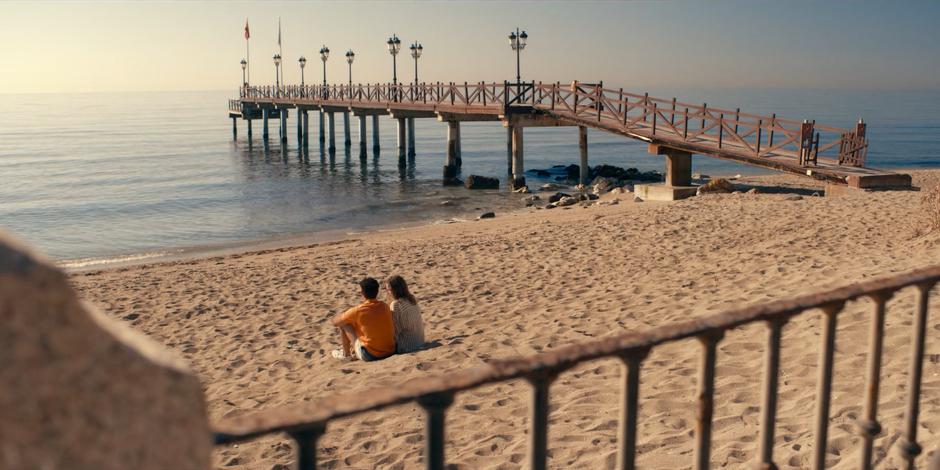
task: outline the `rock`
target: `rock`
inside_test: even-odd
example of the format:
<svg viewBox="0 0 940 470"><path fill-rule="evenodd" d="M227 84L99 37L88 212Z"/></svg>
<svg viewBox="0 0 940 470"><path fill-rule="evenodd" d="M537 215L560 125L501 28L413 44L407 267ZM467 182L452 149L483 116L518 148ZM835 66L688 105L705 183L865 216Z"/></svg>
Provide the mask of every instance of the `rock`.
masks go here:
<svg viewBox="0 0 940 470"><path fill-rule="evenodd" d="M466 179L465 187L469 189L499 189L499 179L497 178L486 177L477 175L471 175Z"/></svg>
<svg viewBox="0 0 940 470"><path fill-rule="evenodd" d="M748 189L747 194L761 194L761 192L757 189L759 188L753 188L749 190Z"/></svg>
<svg viewBox="0 0 940 470"><path fill-rule="evenodd" d="M445 186L463 186L464 182L458 178L454 177L449 177L451 178L445 178L443 182L444 187Z"/></svg>
<svg viewBox="0 0 940 470"><path fill-rule="evenodd" d="M523 200L523 201L528 202L533 202L541 200L539 199L541 198L537 195L530 195L532 196L525 197Z"/></svg>
<svg viewBox="0 0 940 470"><path fill-rule="evenodd" d="M441 206L452 206L456 204L455 201L451 200L445 200L440 203Z"/></svg>
<svg viewBox="0 0 940 470"><path fill-rule="evenodd" d="M527 186L523 186L519 188L514 190L513 192L518 193L526 194L531 192Z"/></svg>
<svg viewBox="0 0 940 470"><path fill-rule="evenodd" d="M624 188L620 187L615 187L617 188L613 188L610 192L612 194L623 194L626 192Z"/></svg>
<svg viewBox="0 0 940 470"><path fill-rule="evenodd" d="M541 186L540 189L544 191L553 191L557 190L561 188L561 186L553 183L546 183Z"/></svg>
<svg viewBox="0 0 940 470"><path fill-rule="evenodd" d="M551 173L545 170L535 169L537 170L532 170L532 173L536 176L544 178L547 178L551 176Z"/></svg>
<svg viewBox="0 0 940 470"><path fill-rule="evenodd" d="M578 198L570 196L566 196L555 202L556 206L561 207L570 206L575 204L579 202Z"/></svg>
<svg viewBox="0 0 940 470"><path fill-rule="evenodd" d="M638 196L635 196L634 198L634 202L640 203L638 202L643 202L644 200Z"/></svg>
<svg viewBox="0 0 940 470"><path fill-rule="evenodd" d="M554 203L550 203L545 206L545 209L552 209L557 207L557 203L553 202Z"/></svg>
<svg viewBox="0 0 940 470"><path fill-rule="evenodd" d="M564 169L567 179L572 180L578 179L580 176L580 166L576 164L570 164L572 165L565 166Z"/></svg>
<svg viewBox="0 0 940 470"><path fill-rule="evenodd" d="M610 165L599 165L591 168L591 175L595 177L603 177L612 179L617 181L630 180L649 182L663 181L662 175L654 171L641 172L635 168L629 168L625 169Z"/></svg>
<svg viewBox="0 0 940 470"><path fill-rule="evenodd" d="M785 197L784 200L789 201L798 201L803 199L804 198L800 195L796 194L792 194Z"/></svg>
<svg viewBox="0 0 940 470"><path fill-rule="evenodd" d="M565 197L570 197L570 195L562 192L556 192L556 193L552 195L548 198L548 202L550 203L554 203L560 200Z"/></svg>
<svg viewBox="0 0 940 470"><path fill-rule="evenodd" d="M596 177L592 182L590 186L592 187L592 192L599 195L604 193L617 186L617 181L609 178L601 177Z"/></svg>
<svg viewBox="0 0 940 470"><path fill-rule="evenodd" d="M495 213L493 212L484 212L477 218L482 219L496 218L495 217Z"/></svg>
<svg viewBox="0 0 940 470"><path fill-rule="evenodd" d="M726 180L721 178L717 178L709 181L709 182L701 186L697 190L697 194L714 193L730 193L736 190L733 184Z"/></svg>
<svg viewBox="0 0 940 470"><path fill-rule="evenodd" d="M696 173L692 175L692 178L696 180L705 180L710 179L710 176L698 173Z"/></svg>
<svg viewBox="0 0 940 470"><path fill-rule="evenodd" d="M0 232L0 357L4 363L0 369L0 442L0 469L90 469L113 470L130 468L150 470L210 468L213 446L202 385L183 359L170 350L80 300L63 272Z"/></svg>

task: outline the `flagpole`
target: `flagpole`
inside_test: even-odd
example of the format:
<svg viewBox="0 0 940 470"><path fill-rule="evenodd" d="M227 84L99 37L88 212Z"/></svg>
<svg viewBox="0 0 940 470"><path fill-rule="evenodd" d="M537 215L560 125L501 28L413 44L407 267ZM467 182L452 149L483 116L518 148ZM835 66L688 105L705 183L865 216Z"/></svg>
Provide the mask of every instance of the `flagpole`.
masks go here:
<svg viewBox="0 0 940 470"><path fill-rule="evenodd" d="M250 39L246 37L246 54L247 70L246 87L250 82L250 48L249 43L250 45Z"/></svg>
<svg viewBox="0 0 940 470"><path fill-rule="evenodd" d="M278 23L278 37L279 55L283 56L282 46L281 41L281 19L279 16ZM283 66L280 70L280 82L284 84L283 71L284 67Z"/></svg>

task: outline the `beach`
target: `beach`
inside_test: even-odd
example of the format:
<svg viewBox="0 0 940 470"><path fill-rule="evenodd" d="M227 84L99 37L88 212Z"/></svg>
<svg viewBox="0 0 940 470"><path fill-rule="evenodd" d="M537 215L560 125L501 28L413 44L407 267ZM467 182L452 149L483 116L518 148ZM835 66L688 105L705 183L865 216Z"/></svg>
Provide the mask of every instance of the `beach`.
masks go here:
<svg viewBox="0 0 940 470"><path fill-rule="evenodd" d="M940 234L927 232L918 191L849 192L835 197L822 197L822 183L786 176L750 176L736 181L742 193L703 196L675 202L634 202L632 194L605 194L600 201L613 204L496 212L496 218L363 232L323 243L75 273L71 277L82 298L184 356L203 382L212 420L343 394L355 401L357 389L398 384L413 378L469 368L495 358L528 355L610 335L706 316L732 308L818 291L940 263ZM615 359L581 365L560 375L551 388L549 447L551 468L614 468L622 367ZM691 468L698 344L687 341L658 348L643 362L637 460L642 468ZM340 362L329 356L339 340L329 318L359 301L357 281L364 276L387 277L393 273L407 278L422 308L427 337L436 347L374 363ZM524 468L530 395L526 382L517 381L460 393L447 416L447 461L460 469ZM716 467L741 468L756 458L765 329L757 324L730 331L719 345L712 461ZM416 404L332 422L320 443L320 463L326 468L417 468L421 463L424 415ZM812 425L820 325L818 314L808 313L791 320L784 331L775 460L782 469L807 468L813 451ZM840 315L827 463L833 468L856 468L860 441L854 422L862 411L870 302L850 303ZM880 408L883 435L875 442L877 468L901 468L896 446L902 428L914 293L908 290L888 303ZM935 340L940 318L929 319L919 436L927 454L940 438L940 347ZM293 459L287 439L268 438L215 450L216 468L275 470ZM912 170L915 187L940 185L940 171ZM759 195L743 192L757 186Z"/></svg>

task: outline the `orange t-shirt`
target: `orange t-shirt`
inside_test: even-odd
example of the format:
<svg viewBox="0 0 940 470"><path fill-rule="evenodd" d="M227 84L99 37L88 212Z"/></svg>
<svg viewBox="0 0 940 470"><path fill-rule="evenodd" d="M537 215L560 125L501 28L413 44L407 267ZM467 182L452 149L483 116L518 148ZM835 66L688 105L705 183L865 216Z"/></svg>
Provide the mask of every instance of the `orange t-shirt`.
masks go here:
<svg viewBox="0 0 940 470"><path fill-rule="evenodd" d="M378 300L366 300L361 304L344 312L341 319L353 326L361 343L371 355L378 357L385 357L395 353L395 346L394 325L391 311L386 303Z"/></svg>

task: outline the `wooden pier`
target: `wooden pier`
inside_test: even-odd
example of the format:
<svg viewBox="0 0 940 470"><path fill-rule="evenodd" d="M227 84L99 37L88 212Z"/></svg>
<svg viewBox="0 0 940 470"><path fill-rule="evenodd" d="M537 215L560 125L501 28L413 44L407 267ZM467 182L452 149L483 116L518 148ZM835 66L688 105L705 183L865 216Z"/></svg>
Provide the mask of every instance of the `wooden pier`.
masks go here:
<svg viewBox="0 0 940 470"><path fill-rule="evenodd" d="M581 182L586 184L588 155L587 128L593 128L648 143L650 154L666 156L666 183L642 188L645 194L654 199L677 199L695 193L691 181L691 157L693 153L821 180L829 184L864 189L911 188L911 176L865 166L869 144L864 123L860 121L852 128L837 128L806 120L801 121L688 103L605 88L603 84L569 83L439 83L386 84L254 86L240 88L239 98L229 101L229 115L233 121L233 135L237 135L237 119L247 120L250 139L252 120L262 119L264 140L268 139L268 119L278 119L281 142L287 141L288 110L296 111L299 144L308 145L307 112L320 111L320 143L328 135L328 152L335 153L335 113L343 113L345 146L351 146L349 113L359 117L359 148L366 153L366 116L373 117L373 151L379 151L378 116L388 115L397 121L397 153L401 164L414 153L414 119L433 118L448 124L447 153L443 168L444 184L455 182L461 165L460 123L467 121L497 121L507 128L507 167L513 189L525 186L523 128L541 126L578 126L581 155Z"/></svg>

